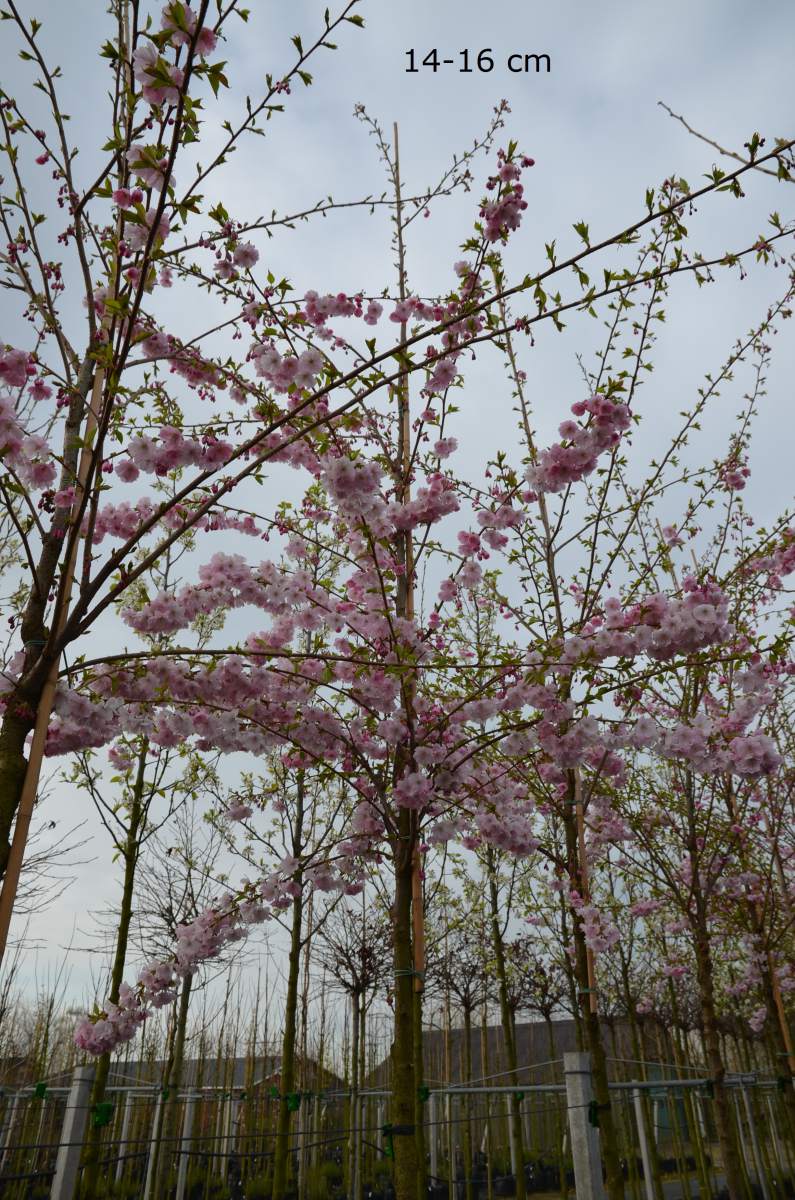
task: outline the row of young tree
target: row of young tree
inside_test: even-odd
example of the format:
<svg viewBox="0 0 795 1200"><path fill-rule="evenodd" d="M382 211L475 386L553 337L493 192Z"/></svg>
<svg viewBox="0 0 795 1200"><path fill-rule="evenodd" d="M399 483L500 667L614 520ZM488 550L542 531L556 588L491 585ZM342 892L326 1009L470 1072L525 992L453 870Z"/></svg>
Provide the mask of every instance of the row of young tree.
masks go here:
<svg viewBox="0 0 795 1200"><path fill-rule="evenodd" d="M108 1107L117 1128L110 1142L105 1120L89 1126L87 1167L96 1151L105 1170L90 1186L103 1197L111 1175L122 1188L125 1160L143 1160L126 1186L143 1187L147 1147L157 1163L149 1195L166 1197L174 1184L183 1118L180 1096L208 1086L197 1145L206 1139L207 1165L194 1167L222 1177L238 1155L250 1194L269 1194L284 1154L285 1195L324 1196L323 1183L344 1176L349 1196L382 1179L389 1160L372 1143L384 1111L367 1098L391 1081L384 1021L389 1012L391 983L387 958L388 918L380 895L368 891L363 900L332 901L319 916L312 904L303 915L301 935L283 962L298 1003L284 1006L284 980L272 978L282 963L278 946L271 944L270 965L245 987L229 961L220 966L226 982L207 991L207 977L187 978L166 1021L148 1021L140 1044L128 1043L110 1065L92 1112ZM542 1162L564 1197L570 1186L565 1114L550 1096L536 1095L528 1113L525 1086L561 1080L560 1050L584 1038L571 959L562 954L557 896L548 909L533 897L534 875L487 853L472 862L455 855L438 866L426 894L427 949L424 1012L425 1035L418 1115L426 1155L436 1142L436 1169L428 1183L449 1179L453 1194L477 1195L477 1149L487 1137L489 1174L508 1162L532 1164L521 1182L531 1185ZM600 1023L611 1080L687 1076L706 1072L702 1007L690 977L666 969L667 941L630 921L622 931L622 950L600 979ZM30 1003L15 984L12 970L3 989L2 1056L7 1084L18 1089L67 1082L78 1057L63 979ZM712 1151L700 1101L684 1093L684 1110L659 1145L650 1103L640 1109L647 1145L654 1146L655 1188L675 1166L686 1188L692 1154L699 1186L711 1190ZM165 846L143 866L149 881L139 897L134 943L146 958L158 923L173 937L174 912L188 913L185 880L195 868ZM748 1001L738 1010L736 985L725 981L717 990L717 1028L722 1062L730 1071L776 1072L776 1039L756 1027ZM46 1167L48 1145L57 1143L61 1108L29 1099L21 1108L6 1098L2 1159L13 1180ZM442 1080L484 1088L509 1085L510 1096L462 1095L440 1128L437 1108L427 1112L427 1093ZM621 1097L614 1096L623 1171L636 1142ZM148 1087L169 1098L161 1106L137 1094L131 1109L123 1089ZM545 930L531 935L510 932L544 911ZM501 1100L516 1101L522 1120L505 1125ZM188 841L197 861L195 830Z"/></svg>
<svg viewBox="0 0 795 1200"><path fill-rule="evenodd" d="M376 894L389 931L389 993L393 1019L390 1114L397 1200L424 1195L425 1151L417 1108L422 1078L423 1003L438 949L432 905L465 906L464 927L488 930L509 1071L518 1067L512 1020L526 989L544 994L554 975L591 1057L610 1200L624 1194L602 1016L613 996L634 1026L660 1011L700 1029L713 1088L717 1138L731 1200L746 1190L727 1089L721 1022L730 1007L765 1040L785 1082L791 1138L795 1139L791 1026L792 841L789 574L795 564L795 534L788 509L757 525L744 502L755 416L762 409L774 340L792 311L792 224L773 211L764 234L743 221L731 248L702 252L691 230L699 208L732 204L792 179L792 141L751 138L728 171L714 165L696 189L675 175L647 191L638 220L597 240L581 221L574 250L547 243L545 263L528 265L514 244L529 202L533 163L506 134L509 106L498 105L486 133L418 195L405 195L397 137L359 108L387 172L387 191L355 202L326 199L290 214L245 216L220 192L231 156L289 112L292 90L313 83L307 66L361 19L355 0L324 16L311 39L293 38L295 60L223 121L214 110L236 79L220 48L251 15L237 3L168 3L157 16L135 0L112 0L112 33L101 49L110 85L108 141L77 158L41 27L9 0L3 12L45 107L1 93L7 174L0 204L3 288L18 306L0 361L0 430L3 594L10 614L0 733L0 937L5 945L45 753L68 761L65 777L92 795L124 873L108 992L77 1028L78 1047L100 1058L92 1102L101 1102L112 1056L158 1008L174 1003L185 1020L197 974L265 921L288 927L282 1090L293 1092L301 952L344 898ZM713 288L750 271L771 276L764 310L696 389L665 413L642 413L658 341L673 293L695 280L706 313ZM352 207L389 215L395 276L377 291L303 291L268 265L269 239ZM175 911L171 935L131 984L130 930L147 842L170 835L184 810L206 812L215 836L245 867L205 865ZM479 171L484 190L445 286L430 298L417 283L409 252L414 222L474 188ZM579 396L549 399L533 371L533 346L551 331L588 319ZM281 1106L272 1196L286 1194L291 1110ZM500 415L511 443L486 456L465 435ZM100 1186L96 1144L84 1172L89 1196ZM551 409L562 418L555 441L542 436ZM52 178L51 197L27 173ZM523 1143L517 1102L511 1138Z"/></svg>

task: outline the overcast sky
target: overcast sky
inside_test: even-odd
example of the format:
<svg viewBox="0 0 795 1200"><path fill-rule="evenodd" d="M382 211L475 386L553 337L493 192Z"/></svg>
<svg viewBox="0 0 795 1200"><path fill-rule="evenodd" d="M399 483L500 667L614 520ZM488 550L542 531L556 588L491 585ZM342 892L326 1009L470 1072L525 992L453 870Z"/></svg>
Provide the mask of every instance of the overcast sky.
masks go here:
<svg viewBox="0 0 795 1200"><path fill-rule="evenodd" d="M544 243L556 238L561 254L578 244L571 223L586 219L594 241L643 215L645 190L675 172L695 185L719 158L714 150L691 137L657 105L662 100L719 143L739 150L755 129L768 138L792 136L792 55L795 8L783 0L758 6L736 0L671 0L663 7L611 0L601 3L446 0L365 0L359 7L367 28L340 30L337 50L313 61L314 87L297 87L264 139L251 138L229 164L223 198L238 217L301 209L330 194L340 201L382 192L386 182L372 141L352 113L359 102L388 129L399 121L405 191L417 194L485 129L494 105L504 97L511 107L506 130L537 163L526 179L529 210L508 258L516 279L542 265ZM645 391L645 444L654 445L708 371L717 368L735 340L762 316L780 281L754 269L743 284L731 278L700 292L690 279L675 282L654 376ZM386 217L353 213L316 222L258 244L275 275L288 274L298 289L378 291L393 280ZM106 70L95 50L111 33L101 0L22 2L22 7L45 22L42 43L64 70L64 100L86 181L107 129ZM239 112L242 94L255 95L267 70L279 77L293 58L288 35L300 32L308 43L322 15L326 0L252 0L250 24L233 23L225 56L233 86L210 111L211 124ZM791 491L793 348L780 337L751 463L749 503L764 521L789 502ZM434 204L429 220L415 222L408 251L411 288L425 295L447 286L460 243L468 234L486 163L479 159L473 194ZM582 389L576 353L593 349L599 334L581 323L563 335L544 329L527 367L542 432L550 436ZM748 180L749 201L741 205L724 196L694 217L707 254L752 241L772 208L791 215L795 189L758 177ZM97 862L32 929L45 946L38 965L54 961L78 922L115 893L106 844L97 831L90 852ZM462 416L473 473L511 433L510 409L484 367L475 371ZM0 71L21 100L29 95L30 73L3 36ZM548 54L550 73L511 74L506 67L510 54ZM490 73L459 73L460 51L488 49L495 64ZM407 74L407 51L415 49L418 63L433 48L454 64ZM73 820L88 813L85 800L59 789L53 804L65 803ZM80 993L89 979L88 959L73 954L73 987ZM714 424L714 457L725 451L726 414Z"/></svg>

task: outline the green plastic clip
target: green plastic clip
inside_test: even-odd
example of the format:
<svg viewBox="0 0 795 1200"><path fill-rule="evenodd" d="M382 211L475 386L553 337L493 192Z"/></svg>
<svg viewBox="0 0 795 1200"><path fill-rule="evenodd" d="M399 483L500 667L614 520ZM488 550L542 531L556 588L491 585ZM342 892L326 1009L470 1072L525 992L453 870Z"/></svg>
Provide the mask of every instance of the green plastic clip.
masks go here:
<svg viewBox="0 0 795 1200"><path fill-rule="evenodd" d="M47 1085L45 1081L40 1081L35 1084L33 1092L34 1097L38 1099L44 1099L47 1092Z"/></svg>
<svg viewBox="0 0 795 1200"><path fill-rule="evenodd" d="M114 1104L110 1101L105 1100L96 1103L92 1109L92 1125L96 1128L107 1126L110 1122L114 1111Z"/></svg>

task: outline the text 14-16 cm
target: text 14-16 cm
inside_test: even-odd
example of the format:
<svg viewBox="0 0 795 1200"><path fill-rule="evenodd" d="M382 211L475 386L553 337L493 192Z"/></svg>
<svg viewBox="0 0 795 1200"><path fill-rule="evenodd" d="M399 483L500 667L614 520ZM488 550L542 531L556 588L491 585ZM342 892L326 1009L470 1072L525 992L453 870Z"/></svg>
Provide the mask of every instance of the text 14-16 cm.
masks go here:
<svg viewBox="0 0 795 1200"><path fill-rule="evenodd" d="M483 73L491 72L496 65L491 48L474 51L467 49L460 50L456 57L440 58L436 48L429 50L420 60L419 53L414 49L409 49L405 53L409 63L405 69L407 73L418 73L422 67L431 69L434 73L443 66L451 65L456 66L459 73L472 73L476 71ZM511 73L549 73L551 69L551 60L548 54L514 52L508 55L504 64Z"/></svg>

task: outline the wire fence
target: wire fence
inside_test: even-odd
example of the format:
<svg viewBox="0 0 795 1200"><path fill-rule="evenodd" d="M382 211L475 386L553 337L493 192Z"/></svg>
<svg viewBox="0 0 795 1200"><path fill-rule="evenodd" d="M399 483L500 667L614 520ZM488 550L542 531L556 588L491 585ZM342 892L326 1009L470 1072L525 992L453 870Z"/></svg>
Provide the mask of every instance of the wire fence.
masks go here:
<svg viewBox="0 0 795 1200"><path fill-rule="evenodd" d="M70 1085L6 1090L0 1099L0 1197L4 1200L78 1200L86 1168L86 1141L91 1140L100 1200L270 1200L278 1115L285 1104L290 1111L288 1200L391 1200L395 1136L389 1120L389 1090L304 1092L281 1097L275 1087L227 1090L206 1088L171 1094L150 1087L114 1086L100 1105L90 1105L90 1074L79 1080ZM416 1103L431 1200L479 1200L516 1194L517 1174L522 1171L528 1194L574 1197L583 1129L597 1147L601 1112L588 1088L578 1097L556 1063L557 1081L516 1087L484 1083L423 1086ZM617 1080L611 1083L611 1109L619 1143L628 1200L695 1200L721 1194L725 1182L718 1144L712 1081L689 1073L684 1078ZM795 1154L791 1107L781 1081L748 1074L728 1077L729 1109L748 1193L769 1200L793 1194Z"/></svg>

